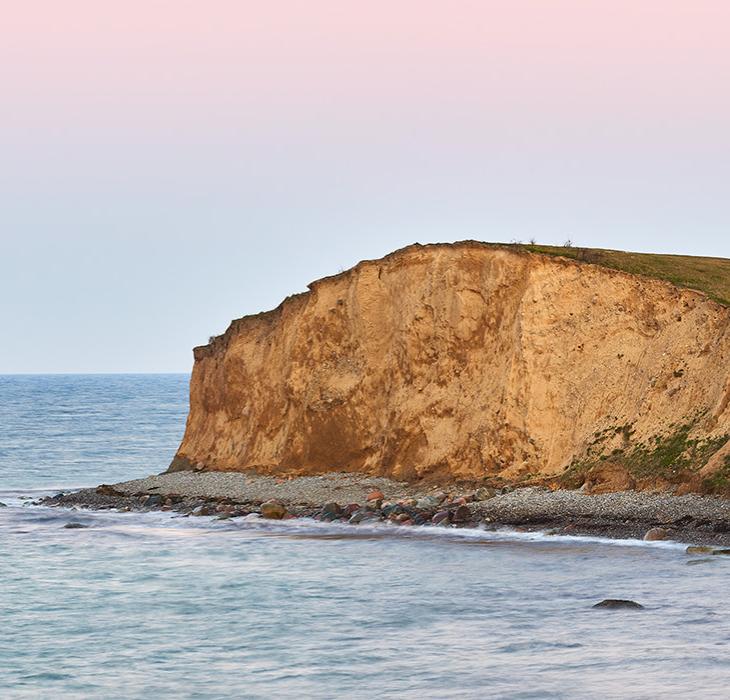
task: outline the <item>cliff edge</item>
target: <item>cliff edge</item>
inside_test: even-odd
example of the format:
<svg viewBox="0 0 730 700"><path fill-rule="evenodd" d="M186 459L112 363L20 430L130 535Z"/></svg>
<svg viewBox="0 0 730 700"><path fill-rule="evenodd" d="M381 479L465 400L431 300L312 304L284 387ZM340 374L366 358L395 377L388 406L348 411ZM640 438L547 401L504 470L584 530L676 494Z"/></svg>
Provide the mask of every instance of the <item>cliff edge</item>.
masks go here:
<svg viewBox="0 0 730 700"><path fill-rule="evenodd" d="M170 469L255 470L264 473L295 474L352 471L407 480L426 479L561 484L597 492L629 488L668 488L725 493L730 483L730 309L700 292L680 288L668 282L516 247L467 242L410 247L311 284L308 292L288 298L276 310L235 320L226 332L196 350L185 435Z"/></svg>

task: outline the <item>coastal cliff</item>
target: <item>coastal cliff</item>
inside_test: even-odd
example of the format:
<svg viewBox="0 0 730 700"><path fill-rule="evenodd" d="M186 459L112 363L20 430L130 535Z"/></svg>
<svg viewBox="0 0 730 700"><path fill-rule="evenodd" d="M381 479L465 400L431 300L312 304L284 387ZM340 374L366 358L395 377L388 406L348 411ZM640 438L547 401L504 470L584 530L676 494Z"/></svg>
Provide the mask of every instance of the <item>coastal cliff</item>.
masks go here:
<svg viewBox="0 0 730 700"><path fill-rule="evenodd" d="M661 281L575 260L536 253L515 247L466 242L410 247L311 284L307 292L286 299L276 310L235 320L224 334L195 349L186 433L170 469L247 470L286 475L349 471L406 480L485 481L582 486L590 492L632 488L669 488L724 493L730 484L730 309L703 294Z"/></svg>

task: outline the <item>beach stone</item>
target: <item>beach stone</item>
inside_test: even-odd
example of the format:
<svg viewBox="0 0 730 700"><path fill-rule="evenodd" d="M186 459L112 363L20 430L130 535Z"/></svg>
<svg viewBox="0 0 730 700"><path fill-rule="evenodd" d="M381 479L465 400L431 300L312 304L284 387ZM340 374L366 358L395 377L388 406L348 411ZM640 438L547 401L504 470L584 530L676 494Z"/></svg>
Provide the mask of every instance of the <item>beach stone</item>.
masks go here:
<svg viewBox="0 0 730 700"><path fill-rule="evenodd" d="M161 505L163 501L161 495L151 495L146 497L144 501L143 505L147 507L152 507L156 506Z"/></svg>
<svg viewBox="0 0 730 700"><path fill-rule="evenodd" d="M352 514L349 520L349 523L354 524L359 524L365 522L379 520L379 516L372 511L364 508L359 510Z"/></svg>
<svg viewBox="0 0 730 700"><path fill-rule="evenodd" d="M441 524L448 524L450 521L450 515L448 511L444 510L438 512L431 518L431 522L436 525Z"/></svg>
<svg viewBox="0 0 730 700"><path fill-rule="evenodd" d="M730 549L714 549L712 552L713 555L715 555L730 556Z"/></svg>
<svg viewBox="0 0 730 700"><path fill-rule="evenodd" d="M356 503L351 503L346 506L343 510L345 515L351 515L360 509L360 505Z"/></svg>
<svg viewBox="0 0 730 700"><path fill-rule="evenodd" d="M70 523L66 523L63 527L65 529L81 529L88 528L88 525L76 522L68 522Z"/></svg>
<svg viewBox="0 0 730 700"><path fill-rule="evenodd" d="M634 601L619 599L604 599L604 600L592 606L593 608L604 609L644 609L644 606Z"/></svg>
<svg viewBox="0 0 730 700"><path fill-rule="evenodd" d="M285 507L279 503L274 501L268 501L261 505L261 516L268 519L282 519L288 513Z"/></svg>
<svg viewBox="0 0 730 700"><path fill-rule="evenodd" d="M338 503L334 502L328 502L323 505L319 514L320 518L327 521L331 521L337 519L343 515L344 511Z"/></svg>
<svg viewBox="0 0 730 700"><path fill-rule="evenodd" d="M452 521L456 523L463 523L469 521L471 518L471 511L465 504L461 504L456 508L452 514Z"/></svg>
<svg viewBox="0 0 730 700"><path fill-rule="evenodd" d="M420 509L425 510L431 509L435 508L439 506L443 499L441 499L436 496L426 496L416 501L415 506Z"/></svg>
<svg viewBox="0 0 730 700"><path fill-rule="evenodd" d="M375 501L380 501L384 499L384 494L378 490L374 490L368 494L366 499L368 502Z"/></svg>
<svg viewBox="0 0 730 700"><path fill-rule="evenodd" d="M335 502L327 502L322 507L322 515L330 515L334 517L337 517L343 513L341 506Z"/></svg>
<svg viewBox="0 0 730 700"><path fill-rule="evenodd" d="M481 487L473 493L474 500L478 501L482 501L490 499L494 497L496 493L494 489L489 487Z"/></svg>
<svg viewBox="0 0 730 700"><path fill-rule="evenodd" d="M714 550L712 546L688 546L685 550L687 554L712 554Z"/></svg>
<svg viewBox="0 0 730 700"><path fill-rule="evenodd" d="M643 538L644 541L658 541L665 540L669 538L669 534L667 530L659 527L654 527L656 528L652 528L646 532Z"/></svg>
<svg viewBox="0 0 730 700"><path fill-rule="evenodd" d="M100 484L96 489L96 493L100 495L109 496L122 496L125 495L115 489L111 485L105 484Z"/></svg>

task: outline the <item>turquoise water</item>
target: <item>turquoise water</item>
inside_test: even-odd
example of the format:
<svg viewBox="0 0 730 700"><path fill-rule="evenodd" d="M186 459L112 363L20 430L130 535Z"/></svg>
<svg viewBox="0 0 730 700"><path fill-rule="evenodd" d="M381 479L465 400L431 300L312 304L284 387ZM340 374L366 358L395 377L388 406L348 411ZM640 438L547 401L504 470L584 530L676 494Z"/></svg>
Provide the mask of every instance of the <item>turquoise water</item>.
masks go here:
<svg viewBox="0 0 730 700"><path fill-rule="evenodd" d="M722 557L692 559L673 543L616 543L505 532L350 526L294 521L282 523L178 517L164 513L73 512L29 506L27 498L59 487L88 485L134 477L166 468L181 435L186 411L187 376L0 377L0 500L9 505L0 509L0 698L658 698L722 698L730 681L730 628L724 612L730 562ZM632 598L646 605L645 611L597 611L590 605L606 597ZM63 529L68 521L84 522L88 529Z"/></svg>

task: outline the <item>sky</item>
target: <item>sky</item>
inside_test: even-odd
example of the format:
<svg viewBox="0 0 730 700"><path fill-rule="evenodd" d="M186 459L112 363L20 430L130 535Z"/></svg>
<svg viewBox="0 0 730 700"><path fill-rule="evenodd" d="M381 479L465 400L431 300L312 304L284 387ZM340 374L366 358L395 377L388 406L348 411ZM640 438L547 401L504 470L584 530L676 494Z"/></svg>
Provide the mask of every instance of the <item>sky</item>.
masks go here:
<svg viewBox="0 0 730 700"><path fill-rule="evenodd" d="M373 0L143 1L23 0L3 9L0 37L0 372L189 372L193 347L224 330L232 318L272 308L316 279L412 243L472 239L507 242L516 240L645 251L730 257L730 4L725 0Z"/></svg>

